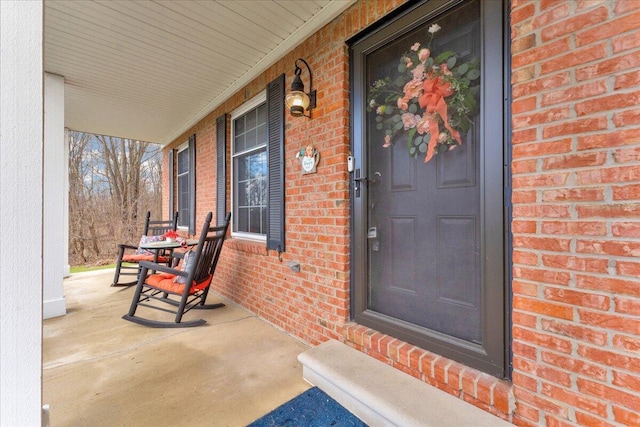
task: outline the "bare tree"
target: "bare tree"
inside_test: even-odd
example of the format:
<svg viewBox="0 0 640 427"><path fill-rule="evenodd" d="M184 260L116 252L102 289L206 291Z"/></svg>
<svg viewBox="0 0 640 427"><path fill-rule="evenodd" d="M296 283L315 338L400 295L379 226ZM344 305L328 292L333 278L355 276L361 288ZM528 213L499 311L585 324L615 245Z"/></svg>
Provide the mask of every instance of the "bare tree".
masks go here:
<svg viewBox="0 0 640 427"><path fill-rule="evenodd" d="M154 216L159 215L161 202L160 175L160 146L150 143L114 137L88 134L80 132L69 132L70 152L70 241L71 259L85 264L89 262L110 262L115 254L116 244L124 241L134 243L141 233L142 221L147 210L151 210Z"/></svg>
<svg viewBox="0 0 640 427"><path fill-rule="evenodd" d="M122 224L129 227L127 231L132 232L139 215L139 206L141 195L146 189L143 185L143 174L147 172L144 163L147 157L158 152L158 149L152 149L158 145L140 141L97 135L97 139L102 146L104 166L103 173L108 183L111 199L115 206L114 213L118 214Z"/></svg>
<svg viewBox="0 0 640 427"><path fill-rule="evenodd" d="M89 165L85 159L85 153L90 138L90 134L75 132L69 132L69 180L69 243L72 261L79 258L83 263L87 261L88 254L85 250L85 236L86 223L88 216L85 210L89 200L91 191L85 178L90 175L87 169Z"/></svg>

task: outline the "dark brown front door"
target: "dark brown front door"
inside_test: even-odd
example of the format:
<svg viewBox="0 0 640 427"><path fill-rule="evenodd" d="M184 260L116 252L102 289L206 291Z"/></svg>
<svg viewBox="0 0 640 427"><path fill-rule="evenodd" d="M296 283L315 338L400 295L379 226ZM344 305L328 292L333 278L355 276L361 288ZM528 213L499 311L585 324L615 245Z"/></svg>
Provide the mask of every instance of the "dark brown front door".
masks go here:
<svg viewBox="0 0 640 427"><path fill-rule="evenodd" d="M504 375L505 336L504 221L502 58L501 44L502 10L499 2L476 2L426 2L374 33L353 44L354 122L353 144L356 163L353 195L354 217L354 319L359 322L436 352L495 374ZM477 101L477 108L469 114L470 126L457 125L452 98L454 91L445 89L439 95L417 102L426 92L431 69L442 60L436 56L446 52L455 52L456 61L448 62L460 83L466 75ZM394 96L393 87L401 88L407 101L410 81L418 81L420 85L410 109ZM426 163L434 129L454 147L447 152L445 145ZM435 120L445 114L441 101L447 102L450 128L429 126L429 119ZM465 71L475 66L480 72L480 78ZM461 144L452 137L459 127ZM423 69L417 70L414 61L423 61ZM378 98L371 96L376 87L381 89ZM423 60L429 54L434 56L432 62Z"/></svg>
<svg viewBox="0 0 640 427"><path fill-rule="evenodd" d="M463 144L450 153L438 155L428 164L408 156L405 141L388 148L381 148L381 144L372 143L370 147L370 166L376 181L369 184L368 237L370 308L380 313L472 342L481 342L480 275L480 192L477 183L477 145L472 138L465 138Z"/></svg>

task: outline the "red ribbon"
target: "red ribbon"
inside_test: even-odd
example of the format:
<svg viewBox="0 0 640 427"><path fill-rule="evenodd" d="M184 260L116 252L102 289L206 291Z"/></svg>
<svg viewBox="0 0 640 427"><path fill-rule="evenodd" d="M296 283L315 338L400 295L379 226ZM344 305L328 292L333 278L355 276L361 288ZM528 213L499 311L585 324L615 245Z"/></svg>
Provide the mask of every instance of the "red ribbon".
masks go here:
<svg viewBox="0 0 640 427"><path fill-rule="evenodd" d="M423 94L418 100L421 108L426 108L426 112L430 113L437 112L443 120L445 126L452 136L460 145L462 142L458 131L451 128L448 122L447 105L443 98L453 95L454 91L451 87L451 84L440 77L426 79L423 83ZM425 164L433 157L439 134L439 129L437 120L430 120L430 139L427 152L425 159Z"/></svg>

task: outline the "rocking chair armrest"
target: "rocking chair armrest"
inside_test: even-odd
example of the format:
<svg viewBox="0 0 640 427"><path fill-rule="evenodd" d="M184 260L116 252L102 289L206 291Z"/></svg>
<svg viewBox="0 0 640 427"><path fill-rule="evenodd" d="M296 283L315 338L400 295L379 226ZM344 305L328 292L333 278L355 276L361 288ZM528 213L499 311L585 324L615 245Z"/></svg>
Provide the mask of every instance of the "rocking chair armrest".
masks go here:
<svg viewBox="0 0 640 427"><path fill-rule="evenodd" d="M180 251L176 251L174 250L171 254L170 256L176 261L184 259L185 255L185 252Z"/></svg>
<svg viewBox="0 0 640 427"><path fill-rule="evenodd" d="M117 246L121 249L130 249L137 250L138 248L139 247L128 244L124 244L122 243Z"/></svg>
<svg viewBox="0 0 640 427"><path fill-rule="evenodd" d="M147 268L149 270L154 270L158 272L161 272L187 277L189 273L178 269L169 267L165 264L161 264L148 261L142 261L138 264L143 268Z"/></svg>

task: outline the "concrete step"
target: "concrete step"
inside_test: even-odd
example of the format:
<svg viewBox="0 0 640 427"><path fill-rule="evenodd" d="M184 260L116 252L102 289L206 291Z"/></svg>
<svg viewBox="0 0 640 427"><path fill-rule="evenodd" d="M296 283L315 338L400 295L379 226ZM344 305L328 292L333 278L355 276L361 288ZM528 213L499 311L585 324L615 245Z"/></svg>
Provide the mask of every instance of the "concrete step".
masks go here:
<svg viewBox="0 0 640 427"><path fill-rule="evenodd" d="M318 387L370 426L470 427L507 427L511 424L460 399L425 383L376 359L335 340L330 340L299 355L298 359L303 366L303 376L306 381Z"/></svg>

